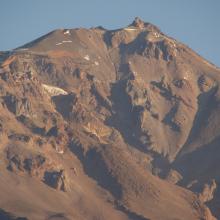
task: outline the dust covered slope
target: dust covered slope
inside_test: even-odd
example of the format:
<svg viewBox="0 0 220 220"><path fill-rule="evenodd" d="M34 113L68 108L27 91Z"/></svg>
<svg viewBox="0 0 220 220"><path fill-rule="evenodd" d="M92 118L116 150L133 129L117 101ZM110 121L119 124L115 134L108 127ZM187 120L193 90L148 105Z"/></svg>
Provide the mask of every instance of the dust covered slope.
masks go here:
<svg viewBox="0 0 220 220"><path fill-rule="evenodd" d="M220 70L202 58L186 46L162 33L156 26L136 18L132 24L124 28L110 31L100 27L88 29L63 29L54 31L30 43L11 51L0 53L0 199L0 217L10 219L72 219L139 220L204 219L209 220L220 217L218 210L219 198L218 182L220 181L218 171L219 158L217 152L219 136L219 95Z"/></svg>

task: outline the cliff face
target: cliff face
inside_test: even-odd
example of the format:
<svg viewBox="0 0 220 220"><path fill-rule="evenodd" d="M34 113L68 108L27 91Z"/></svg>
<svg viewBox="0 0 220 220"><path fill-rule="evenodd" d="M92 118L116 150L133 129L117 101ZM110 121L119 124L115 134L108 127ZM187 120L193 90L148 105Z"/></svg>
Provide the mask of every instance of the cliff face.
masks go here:
<svg viewBox="0 0 220 220"><path fill-rule="evenodd" d="M158 220L185 219L216 219L212 216L220 217L218 205L220 201L218 186L220 179L218 169L220 153L218 148L220 127L219 106L219 98L220 70L202 58L186 46L165 35L156 27L137 18L132 24L125 28L111 31L102 28L59 30L54 31L34 41L14 50L0 53L0 150L0 205L2 216L7 215L11 218L23 216L28 219L91 219L140 220L154 219Z"/></svg>

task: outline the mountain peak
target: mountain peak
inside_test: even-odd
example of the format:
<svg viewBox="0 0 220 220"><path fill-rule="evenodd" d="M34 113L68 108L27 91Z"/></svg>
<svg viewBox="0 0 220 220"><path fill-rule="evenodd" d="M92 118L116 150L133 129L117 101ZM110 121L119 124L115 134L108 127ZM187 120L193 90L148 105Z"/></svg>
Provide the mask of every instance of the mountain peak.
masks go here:
<svg viewBox="0 0 220 220"><path fill-rule="evenodd" d="M207 206L216 217L220 219L219 205L220 195L218 188L220 183L219 165L220 158L219 149L220 113L220 71L208 63L184 45L160 32L156 26L137 17L129 26L114 30L106 30L102 28L93 28L57 29L17 49L0 54L0 199L0 219L5 219L6 210L10 216L24 216L18 219L61 219L88 220L95 219L116 220L145 219L214 220Z"/></svg>
<svg viewBox="0 0 220 220"><path fill-rule="evenodd" d="M131 26L133 26L139 28L144 28L145 24L145 23L141 18L137 17L136 16L134 20L131 24Z"/></svg>
<svg viewBox="0 0 220 220"><path fill-rule="evenodd" d="M152 24L148 22L146 22L139 17L135 17L135 19L133 21L128 27L134 27L140 29L147 29L149 31L159 32L159 33L161 32L159 28L153 24Z"/></svg>

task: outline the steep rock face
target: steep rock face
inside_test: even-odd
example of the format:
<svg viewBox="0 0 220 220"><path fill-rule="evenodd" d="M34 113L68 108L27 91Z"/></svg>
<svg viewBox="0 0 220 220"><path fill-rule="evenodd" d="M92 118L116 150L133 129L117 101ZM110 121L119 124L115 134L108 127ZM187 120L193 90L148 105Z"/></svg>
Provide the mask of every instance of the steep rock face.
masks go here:
<svg viewBox="0 0 220 220"><path fill-rule="evenodd" d="M1 176L0 195L2 199L0 206L4 211L31 219L133 219L137 220L148 219L215 219L210 212L218 218L219 190L218 158L219 122L219 95L220 70L200 57L189 48L164 34L156 27L137 18L132 24L125 28L111 31L101 28L56 30L34 41L12 51L0 53L0 150L0 161ZM15 193L9 197L4 184L6 180L10 181L9 188ZM19 189L12 189L19 182ZM27 202L33 199L33 205Z"/></svg>

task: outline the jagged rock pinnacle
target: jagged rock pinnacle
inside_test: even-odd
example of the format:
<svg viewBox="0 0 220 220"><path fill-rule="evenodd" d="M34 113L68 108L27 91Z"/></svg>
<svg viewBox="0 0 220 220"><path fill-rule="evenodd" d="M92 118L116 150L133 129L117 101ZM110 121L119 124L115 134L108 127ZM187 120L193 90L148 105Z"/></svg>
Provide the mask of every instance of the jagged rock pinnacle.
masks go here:
<svg viewBox="0 0 220 220"><path fill-rule="evenodd" d="M144 28L145 24L145 22L138 17L135 17L135 18L131 25L132 26L139 28Z"/></svg>
<svg viewBox="0 0 220 220"><path fill-rule="evenodd" d="M148 31L152 31L156 32L161 33L160 29L156 26L148 22L143 21L141 18L137 17L135 17L134 21L128 26L130 27L134 27L140 29L147 29Z"/></svg>

